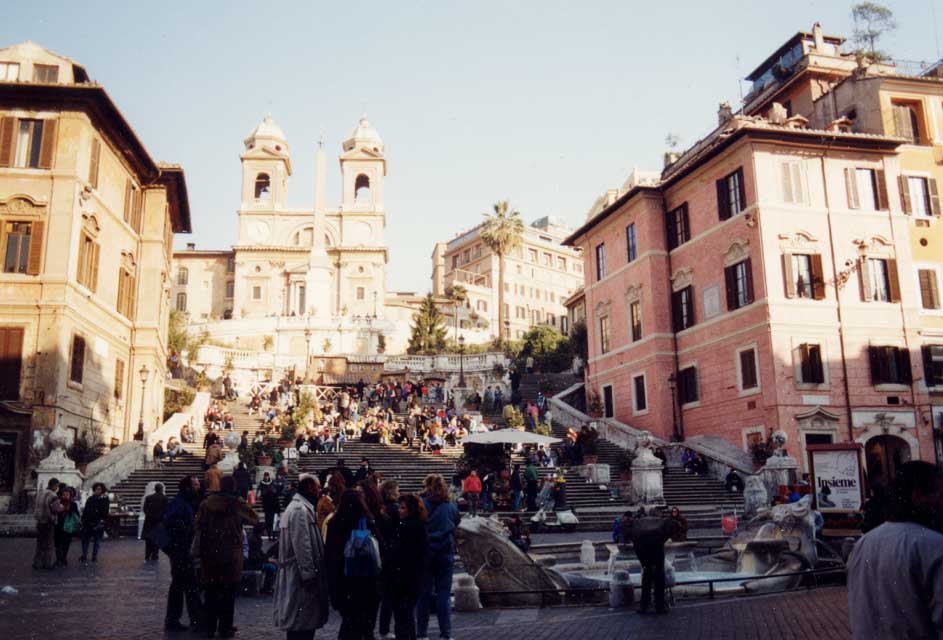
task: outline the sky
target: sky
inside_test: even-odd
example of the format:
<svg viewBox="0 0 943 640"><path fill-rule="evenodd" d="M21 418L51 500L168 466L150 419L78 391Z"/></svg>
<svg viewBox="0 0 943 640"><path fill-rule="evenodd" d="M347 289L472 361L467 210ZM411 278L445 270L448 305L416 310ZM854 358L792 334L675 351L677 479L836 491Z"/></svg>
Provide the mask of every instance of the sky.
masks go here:
<svg viewBox="0 0 943 640"><path fill-rule="evenodd" d="M575 228L598 195L622 184L632 169L659 170L669 133L678 136L684 149L715 127L718 102L737 104L750 87L741 80L790 36L820 21L828 35L851 35L850 1L752 1L522 1L507 2L434 0L388 2L168 1L156 4L140 2L21 2L5 7L0 30L0 46L29 40L83 63L92 78L104 86L155 159L182 164L188 182L193 234L176 236L176 247L192 242L202 249L227 248L236 241L243 141L267 113L283 128L291 148L293 172L288 188L289 206L313 207L316 142L323 132L328 159L326 204L334 208L340 204L340 171L335 158L364 111L384 140L387 162L385 188L388 291L428 291L433 246L478 223L494 202L508 198L527 223L546 215L559 216ZM895 58L914 61L939 60L943 0L887 1L899 25L881 44Z"/></svg>

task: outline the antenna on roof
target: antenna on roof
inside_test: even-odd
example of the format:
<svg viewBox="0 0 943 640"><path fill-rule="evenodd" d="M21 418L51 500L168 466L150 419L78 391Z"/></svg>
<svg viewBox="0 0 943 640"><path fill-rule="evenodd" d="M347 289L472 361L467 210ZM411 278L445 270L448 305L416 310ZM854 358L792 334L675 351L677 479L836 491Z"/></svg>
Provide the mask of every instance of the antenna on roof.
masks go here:
<svg viewBox="0 0 943 640"><path fill-rule="evenodd" d="M742 83L741 56L737 52L736 58L738 81L739 100L741 107L741 112L744 105L744 99Z"/></svg>

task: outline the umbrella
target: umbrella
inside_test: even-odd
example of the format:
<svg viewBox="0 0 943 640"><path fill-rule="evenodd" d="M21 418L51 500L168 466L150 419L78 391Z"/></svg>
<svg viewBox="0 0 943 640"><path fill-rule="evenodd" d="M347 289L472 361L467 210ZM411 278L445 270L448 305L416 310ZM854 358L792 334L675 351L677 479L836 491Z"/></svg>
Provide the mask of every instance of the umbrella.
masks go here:
<svg viewBox="0 0 943 640"><path fill-rule="evenodd" d="M560 442L559 438L551 437L529 432L512 429L497 430L470 434L461 440L461 444L526 444L547 445Z"/></svg>

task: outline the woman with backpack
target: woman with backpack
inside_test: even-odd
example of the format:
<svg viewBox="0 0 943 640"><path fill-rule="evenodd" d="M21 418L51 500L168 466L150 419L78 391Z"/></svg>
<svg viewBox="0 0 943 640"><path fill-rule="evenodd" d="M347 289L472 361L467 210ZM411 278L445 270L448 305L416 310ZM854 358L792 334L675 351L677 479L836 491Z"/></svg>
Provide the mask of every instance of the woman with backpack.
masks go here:
<svg viewBox="0 0 943 640"><path fill-rule="evenodd" d="M381 569L379 532L361 491L357 489L347 489L342 495L336 510L328 523L325 550L331 605L342 617L338 640L372 640L380 601L379 580Z"/></svg>
<svg viewBox="0 0 943 640"><path fill-rule="evenodd" d="M461 519L458 509L450 500L447 486L443 477L437 474L433 474L426 477L424 481L425 492L423 497L424 505L428 515L426 526L429 552L427 562L423 574L423 586L416 609L417 625L417 636L424 638L428 636L428 625L432 598L434 592L436 600L435 608L438 620L440 638L447 639L451 637L451 590L454 561L454 531Z"/></svg>

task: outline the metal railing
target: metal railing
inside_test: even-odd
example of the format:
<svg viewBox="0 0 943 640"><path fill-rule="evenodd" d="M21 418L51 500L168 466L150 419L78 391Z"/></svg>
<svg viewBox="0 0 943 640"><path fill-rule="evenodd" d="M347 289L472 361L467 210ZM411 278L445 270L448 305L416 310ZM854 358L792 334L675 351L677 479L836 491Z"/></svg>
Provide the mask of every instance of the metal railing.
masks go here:
<svg viewBox="0 0 943 640"><path fill-rule="evenodd" d="M742 583L766 580L789 578L807 578L799 586L761 592L762 594L781 593L803 589L810 590L820 586L819 577L828 575L845 576L847 572L843 566L834 568L812 569L768 575L760 575L747 577L741 576L725 578L708 578L693 580L676 581L667 588L671 590L677 587L704 584L708 586L707 599L713 599L719 595L726 597L742 597L746 595L760 595L757 593L718 593L714 585L718 583L738 582ZM483 602L490 597L511 596L540 596L541 602L540 607L547 606L548 601L552 604L585 604L586 596L610 591L608 585L599 587L557 588L479 591ZM687 595L686 600L698 599L705 596Z"/></svg>

